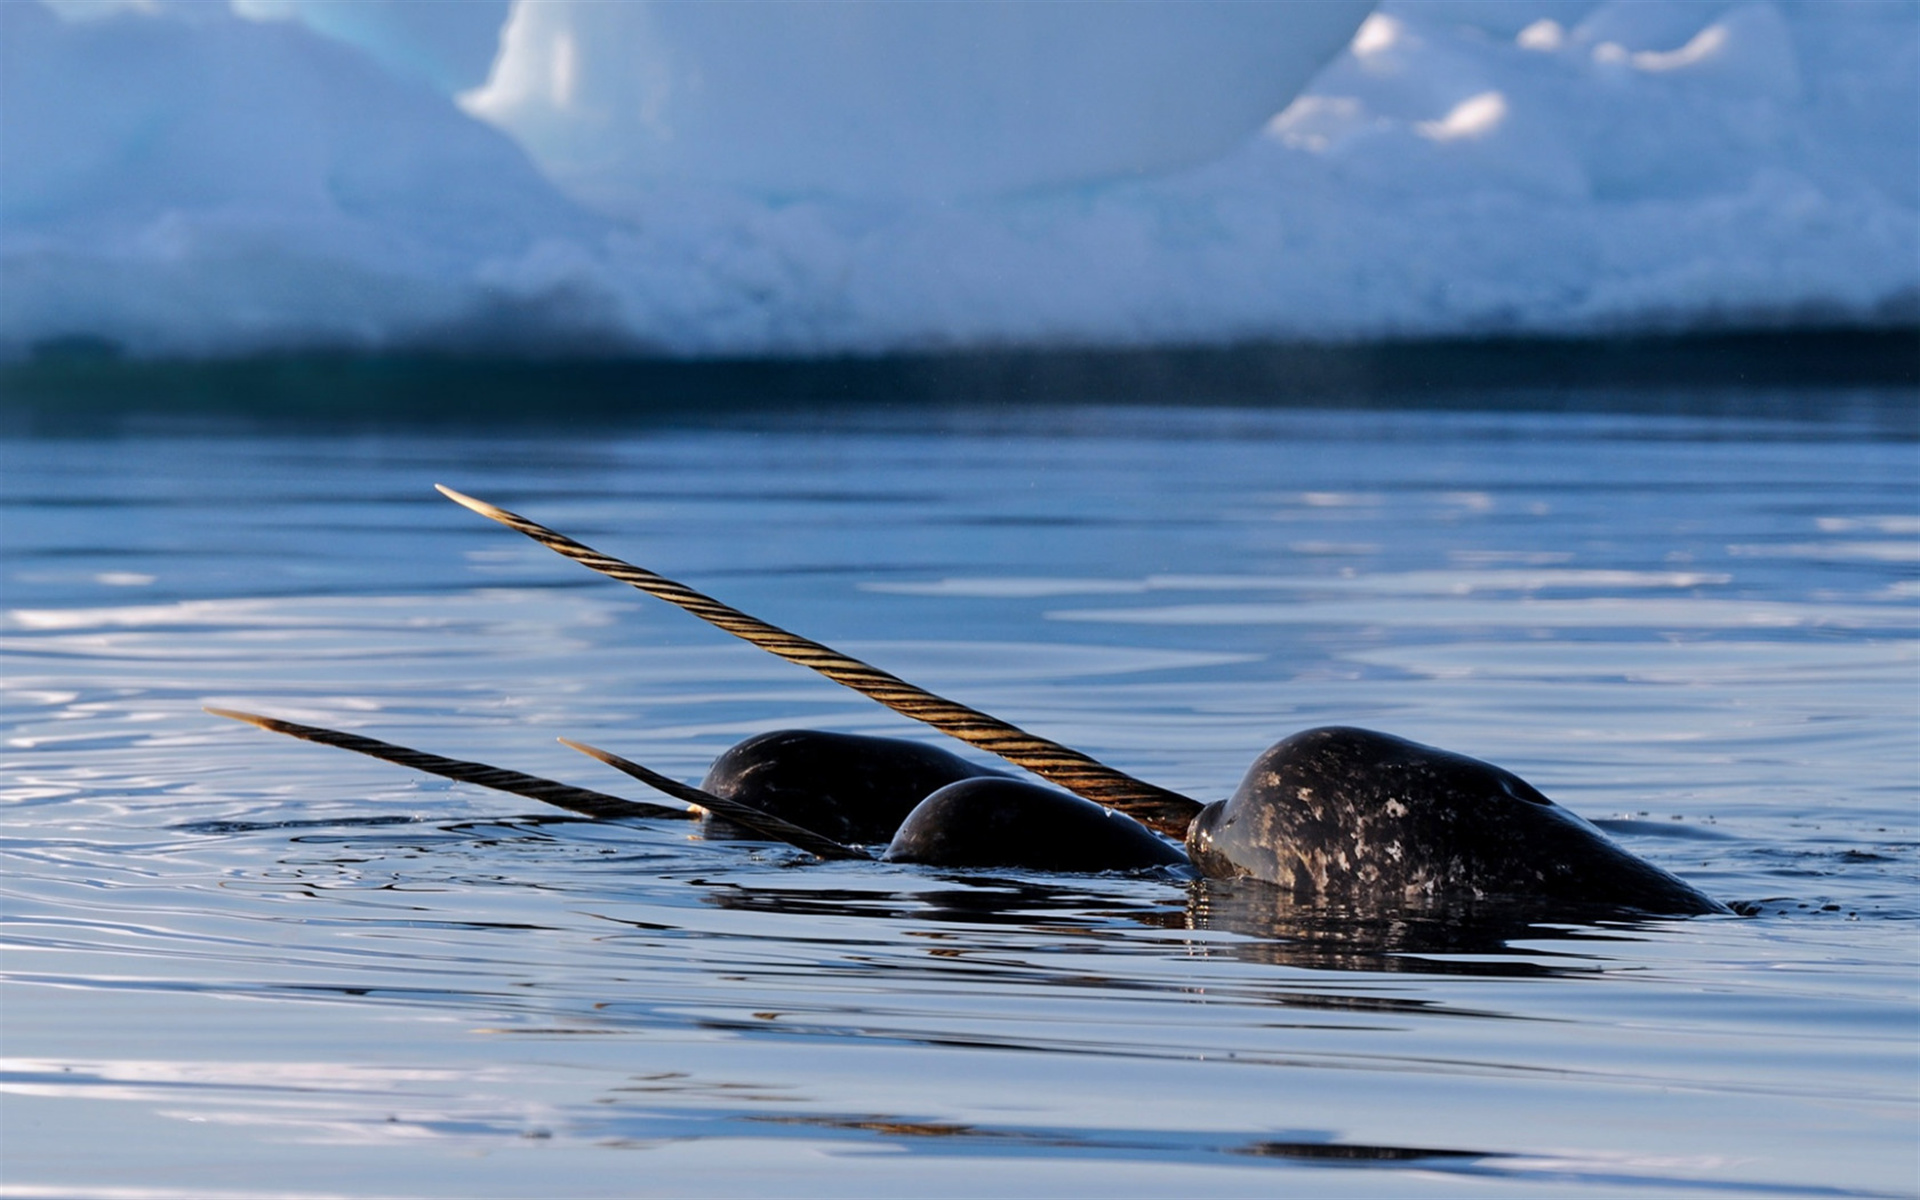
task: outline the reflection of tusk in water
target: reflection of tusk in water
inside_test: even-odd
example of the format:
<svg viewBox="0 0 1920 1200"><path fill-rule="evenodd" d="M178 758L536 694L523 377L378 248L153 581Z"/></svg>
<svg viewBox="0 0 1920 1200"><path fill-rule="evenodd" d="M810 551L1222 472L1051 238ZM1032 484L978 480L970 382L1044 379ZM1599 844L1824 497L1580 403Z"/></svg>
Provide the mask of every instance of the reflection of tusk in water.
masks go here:
<svg viewBox="0 0 1920 1200"><path fill-rule="evenodd" d="M859 848L845 845L825 836L739 801L721 797L663 775L614 753L561 737L561 744L613 767L665 794L705 809L714 815L774 839L788 843L824 859L871 859L871 855Z"/></svg>
<svg viewBox="0 0 1920 1200"><path fill-rule="evenodd" d="M675 581L604 554L523 517L438 484L437 490L457 503L517 531L582 565L675 605L782 658L810 668L891 708L1043 777L1084 798L1116 808L1173 837L1184 837L1191 821L1203 806L1189 798L1134 778L1082 754L966 706L918 688L889 673L746 614Z"/></svg>
<svg viewBox="0 0 1920 1200"><path fill-rule="evenodd" d="M315 743L338 747L449 779L478 785L540 801L597 819L640 818L690 819L698 815L683 809L637 802L481 763L452 759L349 733L285 721L229 709L206 707L208 713Z"/></svg>

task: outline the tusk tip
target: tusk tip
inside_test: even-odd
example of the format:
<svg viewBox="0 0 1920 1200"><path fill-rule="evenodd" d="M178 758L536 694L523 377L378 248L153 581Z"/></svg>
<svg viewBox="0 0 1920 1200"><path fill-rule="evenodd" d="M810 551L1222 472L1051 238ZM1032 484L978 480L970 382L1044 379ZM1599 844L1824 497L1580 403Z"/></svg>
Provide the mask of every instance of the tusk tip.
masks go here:
<svg viewBox="0 0 1920 1200"><path fill-rule="evenodd" d="M495 506L444 485L436 483L434 487L439 493L458 504L483 516L498 520L505 515L503 511Z"/></svg>
<svg viewBox="0 0 1920 1200"><path fill-rule="evenodd" d="M263 726L267 718L245 712L212 706L202 706L204 712L216 716L259 726Z"/></svg>
<svg viewBox="0 0 1920 1200"><path fill-rule="evenodd" d="M618 756L592 745L563 737L556 738L559 743L596 760L609 765L617 765L615 760Z"/></svg>

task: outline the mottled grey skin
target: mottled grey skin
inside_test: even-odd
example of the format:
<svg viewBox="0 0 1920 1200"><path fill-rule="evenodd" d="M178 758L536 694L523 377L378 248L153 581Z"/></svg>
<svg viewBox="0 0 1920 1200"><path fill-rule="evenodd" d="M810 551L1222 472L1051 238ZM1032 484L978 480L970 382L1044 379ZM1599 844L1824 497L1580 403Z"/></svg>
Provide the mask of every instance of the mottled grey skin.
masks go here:
<svg viewBox="0 0 1920 1200"><path fill-rule="evenodd" d="M1519 777L1494 765L1376 732L1328 726L1293 735L1263 753L1232 798L1206 807L1189 828L1188 849L1194 863L1209 878L1252 877L1278 885L1310 903L1418 902L1503 896L1613 906L1662 915L1721 913L1730 911L1678 878L1619 848L1590 824L1550 801Z"/></svg>
<svg viewBox="0 0 1920 1200"><path fill-rule="evenodd" d="M1680 915L1729 911L1680 879L1635 857L1507 770L1378 732L1332 726L1295 734L1260 756L1233 797L1203 809L1190 828L1185 853L1125 815L1051 788L1016 780L919 742L814 731L783 731L750 737L718 758L701 786L848 843L889 842L886 860L937 866L1079 872L1191 866L1216 879L1250 878L1279 886L1297 902L1375 909L1509 900ZM708 819L709 834L739 833L724 822Z"/></svg>
<svg viewBox="0 0 1920 1200"><path fill-rule="evenodd" d="M978 867L1070 872L1126 871L1162 867L1188 867L1187 853L1129 816L1059 790L1008 778L977 778L949 784L932 793L908 815L882 857L887 861L949 867Z"/></svg>
<svg viewBox="0 0 1920 1200"><path fill-rule="evenodd" d="M820 731L788 730L756 735L730 748L715 761L700 786L712 794L740 801L844 843L875 843L889 840L910 812L928 796L949 783L976 777L1005 778L998 773L936 748L905 740ZM708 834L744 835L736 827L709 817Z"/></svg>

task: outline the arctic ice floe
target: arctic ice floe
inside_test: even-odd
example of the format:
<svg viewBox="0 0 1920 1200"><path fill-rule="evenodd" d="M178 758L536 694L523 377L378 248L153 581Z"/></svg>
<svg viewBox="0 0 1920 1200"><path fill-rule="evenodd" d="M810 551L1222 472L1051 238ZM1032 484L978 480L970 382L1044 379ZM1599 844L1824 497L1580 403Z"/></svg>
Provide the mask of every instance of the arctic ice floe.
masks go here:
<svg viewBox="0 0 1920 1200"><path fill-rule="evenodd" d="M0 355L79 334L145 354L218 354L266 348L597 344L679 353L830 353L989 344L1097 344L1666 329L1805 321L1910 322L1920 315L1920 6L1914 3L1451 0L1382 5L1291 103L1303 58L1353 5L1206 6L1243 13L1244 32L1144 5L1099 38L1073 35L1056 5L1008 6L970 35L951 5L778 7L741 23L736 6L327 4L322 0L237 0L249 20L214 4L0 4ZM970 70L998 83L969 93Z"/></svg>

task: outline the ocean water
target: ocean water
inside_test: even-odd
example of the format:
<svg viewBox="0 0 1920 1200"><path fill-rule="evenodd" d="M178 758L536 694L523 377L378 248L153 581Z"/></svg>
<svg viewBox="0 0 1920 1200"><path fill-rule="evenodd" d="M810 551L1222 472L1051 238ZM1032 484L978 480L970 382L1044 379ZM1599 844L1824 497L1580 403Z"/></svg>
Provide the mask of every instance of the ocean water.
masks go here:
<svg viewBox="0 0 1920 1200"><path fill-rule="evenodd" d="M512 429L145 423L0 441L5 952L0 1196L930 1195L1891 1196L1920 1191L1920 477L1911 392L1810 391L1361 411L1125 406L864 408L663 419L579 435ZM832 863L765 842L701 841L680 822L598 823L215 719L201 705L245 708L649 798L554 739L582 738L692 781L718 751L754 731L795 726L940 738L441 500L435 481L489 499L1151 780L1212 800L1274 739L1318 723L1364 724L1501 763L1743 915L1586 923L1303 912L1252 886Z"/></svg>

